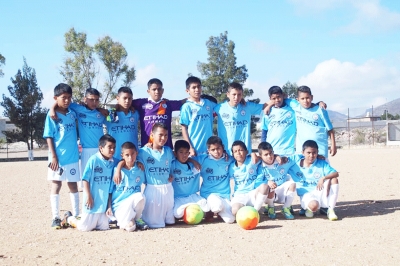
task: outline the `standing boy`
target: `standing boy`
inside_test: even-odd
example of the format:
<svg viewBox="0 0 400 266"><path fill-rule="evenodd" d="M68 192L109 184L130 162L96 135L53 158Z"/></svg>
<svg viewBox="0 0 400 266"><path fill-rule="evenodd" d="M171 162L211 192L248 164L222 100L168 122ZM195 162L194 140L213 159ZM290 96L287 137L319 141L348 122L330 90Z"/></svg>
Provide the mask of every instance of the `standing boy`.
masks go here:
<svg viewBox="0 0 400 266"><path fill-rule="evenodd" d="M109 230L109 216L112 216L111 204L112 182L112 176L114 167L116 162L113 157L115 150L116 140L108 134L101 136L99 143L99 151L94 155L90 157L83 173L83 182L84 188L83 197L82 216L80 220L77 220L68 210L65 215L66 219L69 225L76 228L81 231L104 230Z"/></svg>
<svg viewBox="0 0 400 266"><path fill-rule="evenodd" d="M127 87L121 87L118 91L117 100L119 107L119 111L117 111L115 119L110 119L106 122L108 134L114 137L117 141L116 146L115 156L117 159L121 159L121 146L124 142L129 141L133 143L137 148L138 140L138 133L137 129L139 118L138 111L132 112L130 109L133 95L131 89Z"/></svg>
<svg viewBox="0 0 400 266"><path fill-rule="evenodd" d="M289 169L289 173L296 183L296 189L297 193L300 197L301 205L302 209L306 210L305 215L310 218L314 216L314 212L321 208L328 208L327 215L328 219L333 221L338 219L334 210L337 201L339 188L338 176L339 176L338 172L334 169L324 160L318 159L318 144L313 140L307 140L302 147L302 155L295 155L289 158L296 163Z"/></svg>
<svg viewBox="0 0 400 266"><path fill-rule="evenodd" d="M72 90L70 86L61 82L54 89L54 99L57 104L55 111L58 118L56 121L50 118L49 113L47 114L43 136L46 139L49 150L48 180L52 181L51 188L50 199L52 215L53 218L51 227L54 229L61 229L61 220L59 214L59 202L60 198L59 193L62 185L62 181L66 181L70 191L70 198L72 206L73 214L75 216L79 215L79 195L77 187L77 183L80 179L79 172L79 156L77 143L76 126L76 114L68 108L71 102L72 94Z"/></svg>
<svg viewBox="0 0 400 266"><path fill-rule="evenodd" d="M190 145L190 155L193 156L206 153L207 149L206 141L213 135L213 110L216 105L217 104L209 100L201 98L202 90L201 82L199 78L191 76L186 81L186 90L189 95L188 99L181 109L180 116L180 121L183 139L187 141Z"/></svg>
<svg viewBox="0 0 400 266"><path fill-rule="evenodd" d="M239 140L243 141L248 148L251 149L251 117L255 115L259 115L266 104L258 104L251 102L245 102L243 99L243 87L238 83L234 82L229 85L227 95L229 100L219 104L214 108L214 110L218 116L218 136L220 136L225 147L231 147L234 141ZM231 155L231 150L226 151Z"/></svg>

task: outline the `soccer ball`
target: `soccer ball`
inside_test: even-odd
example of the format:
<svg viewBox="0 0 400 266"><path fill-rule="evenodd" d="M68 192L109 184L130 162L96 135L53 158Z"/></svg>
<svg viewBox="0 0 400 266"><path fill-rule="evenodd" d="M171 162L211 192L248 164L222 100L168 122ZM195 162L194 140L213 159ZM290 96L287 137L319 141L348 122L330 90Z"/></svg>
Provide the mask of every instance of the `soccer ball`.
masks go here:
<svg viewBox="0 0 400 266"><path fill-rule="evenodd" d="M200 206L197 204L191 204L185 208L184 213L183 219L186 224L192 225L199 224L202 220L204 216L204 213Z"/></svg>
<svg viewBox="0 0 400 266"><path fill-rule="evenodd" d="M236 220L240 227L241 227L246 230L251 230L255 228L259 222L260 217L258 211L254 208L250 206L245 206L241 208L240 208L236 215Z"/></svg>

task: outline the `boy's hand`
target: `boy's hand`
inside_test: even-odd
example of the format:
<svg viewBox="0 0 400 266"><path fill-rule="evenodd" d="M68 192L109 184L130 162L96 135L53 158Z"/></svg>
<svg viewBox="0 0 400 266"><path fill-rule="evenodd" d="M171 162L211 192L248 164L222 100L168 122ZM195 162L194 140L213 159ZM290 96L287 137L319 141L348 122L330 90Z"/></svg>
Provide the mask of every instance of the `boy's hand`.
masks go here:
<svg viewBox="0 0 400 266"><path fill-rule="evenodd" d="M275 155L275 160L280 164L278 165L282 165L286 163L287 163L288 159L287 157L283 156Z"/></svg>
<svg viewBox="0 0 400 266"><path fill-rule="evenodd" d="M93 199L90 193L87 198L87 201L85 205L88 210L89 210L93 207L94 203L93 205Z"/></svg>
<svg viewBox="0 0 400 266"><path fill-rule="evenodd" d="M142 163L138 161L136 163L139 169L141 169L143 172L145 169L145 168L143 164L144 163Z"/></svg>
<svg viewBox="0 0 400 266"><path fill-rule="evenodd" d="M323 109L325 109L326 111L327 106L325 102L321 101L318 103L320 108Z"/></svg>
<svg viewBox="0 0 400 266"><path fill-rule="evenodd" d="M257 153L252 152L251 155L251 162L252 164L256 164L260 161L260 157L255 154Z"/></svg>
<svg viewBox="0 0 400 266"><path fill-rule="evenodd" d="M57 171L58 167L59 169L58 160L56 156L55 155L52 159L52 161L50 162L48 167L53 171Z"/></svg>
<svg viewBox="0 0 400 266"><path fill-rule="evenodd" d="M264 109L264 114L269 115L272 107L274 106L274 102L271 100L267 103L265 104L267 104L265 108Z"/></svg>
<svg viewBox="0 0 400 266"><path fill-rule="evenodd" d="M188 161L192 163L197 170L200 171L201 170L201 166L197 161L192 158L188 158Z"/></svg>
<svg viewBox="0 0 400 266"><path fill-rule="evenodd" d="M120 171L115 171L113 179L115 184L118 184L116 185L120 184L121 180L122 180L121 176Z"/></svg>
<svg viewBox="0 0 400 266"><path fill-rule="evenodd" d="M324 182L324 179L323 178L319 180L317 184L317 188L320 192L323 188Z"/></svg>
<svg viewBox="0 0 400 266"><path fill-rule="evenodd" d="M330 149L330 155L332 156L336 155L337 151L337 149L336 145L332 145Z"/></svg>
<svg viewBox="0 0 400 266"><path fill-rule="evenodd" d="M270 189L275 189L277 186L275 182L270 180L268 182L268 187L269 185Z"/></svg>
<svg viewBox="0 0 400 266"><path fill-rule="evenodd" d="M228 154L224 149L224 153L225 161L228 162L230 157L229 156Z"/></svg>
<svg viewBox="0 0 400 266"><path fill-rule="evenodd" d="M317 155L317 159L324 160L325 160L325 157L322 155Z"/></svg>
<svg viewBox="0 0 400 266"><path fill-rule="evenodd" d="M129 108L132 113L134 113L136 111L134 107L132 106Z"/></svg>
<svg viewBox="0 0 400 266"><path fill-rule="evenodd" d="M191 157L193 157L197 155L196 152L192 146L189 150L190 154L188 155Z"/></svg>
<svg viewBox="0 0 400 266"><path fill-rule="evenodd" d="M111 207L109 207L106 211L106 215L109 216L113 216L113 213Z"/></svg>
<svg viewBox="0 0 400 266"><path fill-rule="evenodd" d="M171 183L173 180L173 176L171 174L168 179L168 183L169 181Z"/></svg>
<svg viewBox="0 0 400 266"><path fill-rule="evenodd" d="M98 112L99 111L104 117L107 117L109 115L109 111L103 108L96 108Z"/></svg>
<svg viewBox="0 0 400 266"><path fill-rule="evenodd" d="M51 119L56 120L58 120L58 117L54 109L52 107L49 111L49 115Z"/></svg>

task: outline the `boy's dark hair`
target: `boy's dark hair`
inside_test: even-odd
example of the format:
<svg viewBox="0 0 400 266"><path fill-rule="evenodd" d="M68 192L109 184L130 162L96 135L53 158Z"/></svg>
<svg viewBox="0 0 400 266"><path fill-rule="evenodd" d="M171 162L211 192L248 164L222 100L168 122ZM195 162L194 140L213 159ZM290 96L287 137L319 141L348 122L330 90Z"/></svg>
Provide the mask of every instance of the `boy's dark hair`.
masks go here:
<svg viewBox="0 0 400 266"><path fill-rule="evenodd" d="M298 87L297 91L298 95L301 91L303 93L307 93L311 95L312 95L311 89L307 86L301 86L299 87Z"/></svg>
<svg viewBox="0 0 400 266"><path fill-rule="evenodd" d="M262 151L269 150L273 151L273 148L271 144L267 142L261 142L258 146L258 152L261 153Z"/></svg>
<svg viewBox="0 0 400 266"><path fill-rule="evenodd" d="M72 95L72 88L67 84L63 83L59 83L54 89L54 96L59 96L64 93L66 93Z"/></svg>
<svg viewBox="0 0 400 266"><path fill-rule="evenodd" d="M137 149L135 145L135 144L129 141L126 142L121 145L121 152L122 152L127 149L132 149L136 151L137 153Z"/></svg>
<svg viewBox="0 0 400 266"><path fill-rule="evenodd" d="M185 83L186 85L186 89L190 89L189 88L192 83L197 83L201 85L201 81L198 77L192 76L191 76L187 78Z"/></svg>
<svg viewBox="0 0 400 266"><path fill-rule="evenodd" d="M206 144L208 149L210 146L211 145L215 145L217 144L221 145L224 150L224 146L220 137L216 136L212 136L207 140Z"/></svg>
<svg viewBox="0 0 400 266"><path fill-rule="evenodd" d="M161 80L156 78L153 78L149 80L147 84L147 85L149 89L152 84L157 84L161 86L162 88L163 84Z"/></svg>
<svg viewBox="0 0 400 266"><path fill-rule="evenodd" d="M189 151L190 147L190 144L185 140L177 140L174 145L174 151L177 152L181 149L183 149L181 148L188 149Z"/></svg>
<svg viewBox="0 0 400 266"><path fill-rule="evenodd" d="M231 149L231 150L233 154L233 147L235 146L239 146L245 150L246 151L248 151L246 146L244 142L239 140L237 140L233 142Z"/></svg>
<svg viewBox="0 0 400 266"><path fill-rule="evenodd" d="M94 88L88 88L85 93L85 97L89 95L95 95L100 97L100 94L98 90Z"/></svg>
<svg viewBox="0 0 400 266"><path fill-rule="evenodd" d="M302 147L303 152L306 148L314 148L318 150L318 144L313 140L309 140L305 141Z"/></svg>
<svg viewBox="0 0 400 266"><path fill-rule="evenodd" d="M106 134L102 136L99 140L99 146L104 147L105 147L105 146L107 142L111 142L115 144L116 144L116 142L115 138L108 134Z"/></svg>
<svg viewBox="0 0 400 266"><path fill-rule="evenodd" d="M233 82L229 84L228 88L228 92L230 92L231 88L232 89L243 91L243 89L242 85L236 82Z"/></svg>
<svg viewBox="0 0 400 266"><path fill-rule="evenodd" d="M282 89L278 86L272 86L268 91L268 92L270 98L272 94L281 94L282 96L283 92Z"/></svg>
<svg viewBox="0 0 400 266"><path fill-rule="evenodd" d="M123 93L129 93L127 94L133 95L132 90L128 87L120 87L118 91L118 94Z"/></svg>
<svg viewBox="0 0 400 266"><path fill-rule="evenodd" d="M168 127L163 123L154 123L153 127L152 125L152 130L150 130L154 133L157 129L157 128L161 128L167 130L168 132Z"/></svg>

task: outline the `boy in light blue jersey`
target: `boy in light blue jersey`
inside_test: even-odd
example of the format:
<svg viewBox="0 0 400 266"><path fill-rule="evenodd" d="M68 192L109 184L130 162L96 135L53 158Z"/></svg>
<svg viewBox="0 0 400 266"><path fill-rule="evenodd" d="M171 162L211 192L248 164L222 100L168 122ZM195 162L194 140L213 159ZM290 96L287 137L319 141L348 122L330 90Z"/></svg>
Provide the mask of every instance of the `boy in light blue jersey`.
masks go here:
<svg viewBox="0 0 400 266"><path fill-rule="evenodd" d="M268 115L264 114L262 120L262 127L263 133L261 139L262 142L267 142L271 144L273 148L275 153L282 156L286 156L293 155L295 151L296 122L295 114L292 108L286 104L283 99L283 92L281 88L277 86L273 86L268 91L270 99L274 104L271 109Z"/></svg>
<svg viewBox="0 0 400 266"><path fill-rule="evenodd" d="M121 147L121 156L125 163L120 172L121 174L120 179L116 180L113 185L112 200L112 209L117 221L118 227L132 233L136 229L144 230L148 229L148 225L141 219L142 214L145 204L145 199L141 191L141 185L144 183L145 179L144 171L138 166L137 157L138 154L137 149L133 143L129 142L125 142ZM118 171L117 167L114 172Z"/></svg>
<svg viewBox="0 0 400 266"><path fill-rule="evenodd" d="M336 154L336 144L333 127L330 121L327 111L312 103L313 96L309 87L305 86L300 86L298 89L298 101L286 99L285 102L290 105L295 112L296 118L297 136L296 134L296 152L301 154L302 148L302 144L306 141L311 139L317 142L320 154L327 158L328 158L328 134L331 141L330 155L333 156Z"/></svg>
<svg viewBox="0 0 400 266"><path fill-rule="evenodd" d="M217 104L209 100L201 98L202 91L201 82L199 78L191 76L186 81L186 90L189 95L188 99L181 108L180 115L180 121L183 139L190 143L190 155L193 156L203 154L207 152L207 147L206 143L209 137L213 136L213 110L216 105Z"/></svg>
<svg viewBox="0 0 400 266"><path fill-rule="evenodd" d="M174 214L175 218L180 219L183 217L185 209L188 205L196 204L200 206L204 213L208 212L210 210L206 200L198 194L200 186L200 173L192 163L188 161L190 152L190 146L188 142L184 140L177 140L174 145L174 153L176 158L172 161L171 172L173 179L172 184L174 191Z"/></svg>
<svg viewBox="0 0 400 266"><path fill-rule="evenodd" d="M100 94L98 90L93 88L86 89L84 100L83 98L84 106L76 103L71 103L69 107L72 110L77 114L80 144L82 145L81 161L80 168L80 173L81 177L86 166L88 159L98 151L98 141L103 134L104 136L103 125L105 122L105 117L97 110L99 103ZM55 109L57 105L55 104L50 111L51 118L57 120L58 118L56 114Z"/></svg>
<svg viewBox="0 0 400 266"><path fill-rule="evenodd" d="M289 169L289 173L296 183L296 189L297 193L300 197L301 205L302 209L305 209L305 215L310 218L314 216L314 212L322 208L327 208L327 216L329 220L337 220L338 218L335 213L334 208L335 208L338 196L339 185L338 178L339 175L337 171L330 166L325 160L318 159L318 144L313 140L308 140L302 145L303 155L295 155L289 158L296 163Z"/></svg>
<svg viewBox="0 0 400 266"><path fill-rule="evenodd" d="M69 225L76 228L81 231L104 230L109 230L109 216L112 216L111 204L112 182L113 171L116 161L113 157L115 150L116 140L108 134L101 136L99 143L99 151L89 159L83 174L83 181L84 187L82 213L81 219L79 220L68 211L64 214Z"/></svg>
<svg viewBox="0 0 400 266"><path fill-rule="evenodd" d="M207 203L210 209L210 212L206 214L206 219L211 219L214 215L218 215L227 223L234 223L235 218L231 211L230 198L231 191L230 186L230 179L228 175L229 165L233 162L233 158L229 156L226 158L223 144L221 139L217 136L212 136L207 140L208 154L207 153L194 158L201 164L201 172L202 182L200 190L200 196L207 199Z"/></svg>
<svg viewBox="0 0 400 266"><path fill-rule="evenodd" d="M231 201L232 213L234 216L242 206L253 206L258 212L267 198L268 188L266 184L259 184L256 188L255 184L257 180L257 170L259 163L254 164L251 157L248 154L247 146L241 141L235 141L232 145L232 153L235 160L229 167L229 177L234 180L234 194Z"/></svg>
<svg viewBox="0 0 400 266"><path fill-rule="evenodd" d="M142 216L143 220L148 224L150 228L160 228L165 227L166 224L175 224L175 219L173 214L174 198L174 191L171 183L172 179L170 175L171 169L171 164L174 158L173 150L166 146L164 146L168 137L168 130L167 126L161 123L155 123L152 129L151 136L153 142L141 148L139 152L138 159L144 164L145 170L145 181L146 187L144 191L144 195L146 199L144 210Z"/></svg>
<svg viewBox="0 0 400 266"><path fill-rule="evenodd" d="M251 117L255 115L260 115L262 111L266 106L266 104L258 104L251 102L245 102L243 98L243 87L238 83L234 82L229 85L227 95L229 100L219 104L213 109L218 116L218 136L220 136L225 147L231 147L234 141L239 140L243 141L247 147L251 148ZM227 150L228 154L231 155L231 150Z"/></svg>
<svg viewBox="0 0 400 266"><path fill-rule="evenodd" d="M274 151L271 144L267 142L261 142L258 147L258 151L261 158L262 162L258 169L258 179L263 181L257 183L256 187L261 183L267 183L269 192L266 200L267 206L265 207L264 214L268 215L270 219L275 219L276 217L274 202L283 204L282 213L286 219L295 219L291 211L291 206L295 195L296 185L288 175L289 168L294 165L294 161L289 159L285 164L279 164L274 153Z"/></svg>
<svg viewBox="0 0 400 266"><path fill-rule="evenodd" d="M60 198L59 193L62 185L62 181L66 181L70 192L70 197L73 213L75 216L79 215L79 195L77 183L80 179L79 172L79 156L77 143L76 126L76 114L69 107L72 96L72 90L70 86L61 82L54 89L54 98L57 104L55 111L59 119L55 120L51 119L50 112L46 115L45 126L43 136L46 140L49 149L48 162L48 180L52 181L50 199L52 215L52 223L51 227L54 229L61 229L62 223L59 214L59 204Z"/></svg>
<svg viewBox="0 0 400 266"><path fill-rule="evenodd" d="M121 146L124 142L129 141L133 143L138 148L138 130L139 116L137 111L133 112L130 109L132 101L133 94L131 89L127 87L121 87L118 91L117 100L119 107L119 111L116 112L116 116L113 118L108 117L106 123L108 134L114 137L117 141L116 148L115 157L120 160L121 158Z"/></svg>

